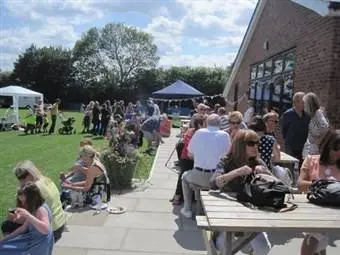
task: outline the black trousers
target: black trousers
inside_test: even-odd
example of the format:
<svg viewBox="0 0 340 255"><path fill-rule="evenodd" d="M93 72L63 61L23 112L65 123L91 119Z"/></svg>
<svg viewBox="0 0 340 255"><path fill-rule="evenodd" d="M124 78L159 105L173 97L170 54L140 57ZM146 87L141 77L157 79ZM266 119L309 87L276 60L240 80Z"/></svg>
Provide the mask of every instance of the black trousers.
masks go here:
<svg viewBox="0 0 340 255"><path fill-rule="evenodd" d="M49 130L49 134L54 133L55 129L56 122L57 116L58 115L51 115L51 122L52 120L51 126Z"/></svg>
<svg viewBox="0 0 340 255"><path fill-rule="evenodd" d="M177 184L175 194L176 195L180 196L180 200L183 200L182 180L182 177L183 173L189 170L193 169L194 163L194 161L189 159L181 159L180 162L181 173L178 176Z"/></svg>

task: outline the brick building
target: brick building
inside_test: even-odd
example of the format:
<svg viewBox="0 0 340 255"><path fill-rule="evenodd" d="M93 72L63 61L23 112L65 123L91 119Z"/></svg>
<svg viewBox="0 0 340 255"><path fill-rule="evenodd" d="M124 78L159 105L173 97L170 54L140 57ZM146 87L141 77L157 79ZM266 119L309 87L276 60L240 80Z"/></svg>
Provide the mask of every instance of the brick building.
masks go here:
<svg viewBox="0 0 340 255"><path fill-rule="evenodd" d="M317 94L333 126L340 129L340 28L339 1L326 2L321 0L259 0L238 53L228 82L224 91L224 95L228 101L235 101L247 92L247 97L233 107L244 113L248 98L254 100L258 113L265 105L281 113L291 106L292 96L296 91L313 92Z"/></svg>

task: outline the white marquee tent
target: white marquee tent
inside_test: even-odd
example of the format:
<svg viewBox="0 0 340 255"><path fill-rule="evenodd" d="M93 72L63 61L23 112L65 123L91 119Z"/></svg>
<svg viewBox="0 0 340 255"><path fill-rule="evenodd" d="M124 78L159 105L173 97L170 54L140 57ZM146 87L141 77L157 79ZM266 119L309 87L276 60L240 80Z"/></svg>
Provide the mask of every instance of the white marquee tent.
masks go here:
<svg viewBox="0 0 340 255"><path fill-rule="evenodd" d="M30 90L29 89L18 86L9 86L1 88L0 89L0 96L12 96L13 100L13 108L15 115L17 124L18 122L19 124L19 114L18 110L19 106L19 98L22 97L30 97L41 98L39 99L43 100L43 94L41 93Z"/></svg>

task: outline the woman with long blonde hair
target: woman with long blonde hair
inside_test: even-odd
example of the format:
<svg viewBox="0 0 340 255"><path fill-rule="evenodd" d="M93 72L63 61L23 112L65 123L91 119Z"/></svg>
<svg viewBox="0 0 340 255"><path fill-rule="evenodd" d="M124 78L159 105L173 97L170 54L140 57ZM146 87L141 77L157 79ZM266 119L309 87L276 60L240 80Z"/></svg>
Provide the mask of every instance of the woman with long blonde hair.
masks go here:
<svg viewBox="0 0 340 255"><path fill-rule="evenodd" d="M55 242L60 239L66 223L66 216L62 208L59 191L57 187L52 180L42 174L40 170L37 168L33 162L29 160L24 160L26 161L19 162L15 167L13 171L15 175L19 181L21 187L30 182L35 183L39 189L43 198L50 209L52 214L52 227L54 235Z"/></svg>

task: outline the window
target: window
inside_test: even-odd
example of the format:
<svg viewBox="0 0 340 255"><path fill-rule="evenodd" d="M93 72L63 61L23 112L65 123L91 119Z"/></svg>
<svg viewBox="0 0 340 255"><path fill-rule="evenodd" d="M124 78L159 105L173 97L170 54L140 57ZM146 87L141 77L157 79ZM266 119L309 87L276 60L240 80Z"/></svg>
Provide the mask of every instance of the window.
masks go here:
<svg viewBox="0 0 340 255"><path fill-rule="evenodd" d="M257 67L255 66L254 65L251 69L251 79L255 79L256 77L257 71Z"/></svg>
<svg viewBox="0 0 340 255"><path fill-rule="evenodd" d="M271 75L272 71L272 60L270 60L266 62L265 65L265 71L264 76L267 76Z"/></svg>
<svg viewBox="0 0 340 255"><path fill-rule="evenodd" d="M274 74L278 74L282 72L283 70L283 59L276 59L274 62Z"/></svg>
<svg viewBox="0 0 340 255"><path fill-rule="evenodd" d="M252 65L250 69L251 71L250 77L251 81L249 91L249 99L255 100L256 109L257 113L261 114L261 111L265 105L269 104L269 108L277 111L281 113L286 109L291 108L293 93L293 72L295 68L296 58L295 51L294 49L286 51L269 58L259 63Z"/></svg>
<svg viewBox="0 0 340 255"><path fill-rule="evenodd" d="M258 78L262 78L263 76L264 68L264 64L263 63L259 65L258 64L257 77Z"/></svg>
<svg viewBox="0 0 340 255"><path fill-rule="evenodd" d="M289 71L294 69L295 65L295 54L293 53L289 53L286 55L285 62L285 71Z"/></svg>

